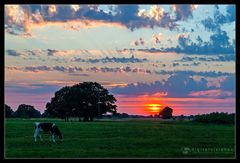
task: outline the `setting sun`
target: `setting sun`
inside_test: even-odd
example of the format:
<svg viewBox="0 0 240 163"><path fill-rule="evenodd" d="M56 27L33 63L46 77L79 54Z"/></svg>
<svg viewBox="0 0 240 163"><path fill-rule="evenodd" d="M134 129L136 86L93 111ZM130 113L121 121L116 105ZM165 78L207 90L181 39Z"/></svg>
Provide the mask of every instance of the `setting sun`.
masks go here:
<svg viewBox="0 0 240 163"><path fill-rule="evenodd" d="M155 112L155 113L159 112L161 105L159 104L145 104L145 105L150 111L151 112Z"/></svg>

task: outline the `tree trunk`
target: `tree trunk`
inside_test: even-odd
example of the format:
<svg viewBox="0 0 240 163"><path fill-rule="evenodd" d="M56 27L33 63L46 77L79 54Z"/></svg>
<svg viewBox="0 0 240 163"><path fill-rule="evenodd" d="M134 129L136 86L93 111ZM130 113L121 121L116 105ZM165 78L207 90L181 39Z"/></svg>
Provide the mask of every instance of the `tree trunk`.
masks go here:
<svg viewBox="0 0 240 163"><path fill-rule="evenodd" d="M91 116L90 119L90 121L93 121L93 116Z"/></svg>
<svg viewBox="0 0 240 163"><path fill-rule="evenodd" d="M88 121L88 116L84 116L83 122L84 121Z"/></svg>

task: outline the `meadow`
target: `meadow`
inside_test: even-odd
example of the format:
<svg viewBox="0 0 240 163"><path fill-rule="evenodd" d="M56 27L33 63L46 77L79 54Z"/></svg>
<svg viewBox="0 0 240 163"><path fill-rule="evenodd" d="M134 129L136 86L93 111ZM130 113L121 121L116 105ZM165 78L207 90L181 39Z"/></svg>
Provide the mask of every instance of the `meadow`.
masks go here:
<svg viewBox="0 0 240 163"><path fill-rule="evenodd" d="M185 121L166 121L154 119L136 119L114 120L96 120L92 122L65 122L59 119L5 119L5 158L235 158L235 125L208 124ZM49 135L43 135L44 141L34 142L33 134L34 134L34 121L43 122L53 122L58 125L64 136L64 140L62 143L57 139L56 143L50 142L49 139Z"/></svg>

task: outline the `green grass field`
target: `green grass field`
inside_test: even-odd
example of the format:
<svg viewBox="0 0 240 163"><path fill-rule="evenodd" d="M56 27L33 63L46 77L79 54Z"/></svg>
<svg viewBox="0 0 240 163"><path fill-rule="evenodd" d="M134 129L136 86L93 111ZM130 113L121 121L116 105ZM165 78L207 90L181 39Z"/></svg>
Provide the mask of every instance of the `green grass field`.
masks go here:
<svg viewBox="0 0 240 163"><path fill-rule="evenodd" d="M5 158L235 158L235 127L231 125L202 124L190 122L170 121L152 120L132 119L120 121L115 120L109 121L79 122L65 122L61 120L53 119L46 120L42 119L5 119ZM34 142L33 136L34 132L34 121L44 122L42 121L54 122L59 126L64 136L64 142L57 141L57 143L49 142L49 135L43 135L44 141Z"/></svg>

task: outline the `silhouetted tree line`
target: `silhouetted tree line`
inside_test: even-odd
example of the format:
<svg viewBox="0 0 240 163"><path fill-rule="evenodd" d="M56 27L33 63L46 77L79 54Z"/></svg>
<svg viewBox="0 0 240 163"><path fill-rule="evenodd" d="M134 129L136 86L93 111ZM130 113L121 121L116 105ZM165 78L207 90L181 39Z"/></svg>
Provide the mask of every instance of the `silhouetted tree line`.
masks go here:
<svg viewBox="0 0 240 163"><path fill-rule="evenodd" d="M99 83L93 82L83 82L69 87L67 86L60 89L59 91L55 92L54 96L51 101L46 104L46 109L43 114L42 114L31 105L21 104L15 112L11 108L11 107L5 104L5 117L35 118L46 117L53 117L65 119L65 121L68 121L70 117L78 117L80 122L82 117L84 121L93 121L93 117L97 117L101 118L103 114L107 113L107 112L115 114L117 113L115 104L116 100L113 95L109 94L108 90L102 87Z"/></svg>
<svg viewBox="0 0 240 163"><path fill-rule="evenodd" d="M109 116L105 116L105 117L114 118L146 118L146 116L140 115L133 115L125 113L116 113L114 114L113 114Z"/></svg>
<svg viewBox="0 0 240 163"><path fill-rule="evenodd" d="M235 114L233 113L230 114L221 112L222 113L217 112L213 112L213 113L198 115L194 116L193 121L198 122L210 123L225 124L234 124L235 122Z"/></svg>
<svg viewBox="0 0 240 163"><path fill-rule="evenodd" d="M209 123L226 124L234 124L235 122L235 114L233 113L230 114L221 112L222 113L216 112L215 112L207 114L186 116L182 115L178 116L178 119L182 119L187 118L191 119L195 122ZM14 112L11 108L11 107L6 104L5 105L5 117L8 118L37 118L52 117L45 112L42 114L32 106L30 105L23 104L19 105L17 110ZM110 118L143 118L147 116L134 115L130 115L126 113L115 113L111 115L103 115L103 117ZM157 116L164 119L168 119L170 118L175 119L175 117L171 115L172 111L170 107L166 107L161 111L160 111L159 115L164 115L162 116ZM149 116L152 117L154 116Z"/></svg>
<svg viewBox="0 0 240 163"><path fill-rule="evenodd" d="M33 106L24 104L19 105L17 110L14 112L11 108L11 107L6 104L5 105L5 117L8 118L38 118L42 117L40 111L36 110Z"/></svg>
<svg viewBox="0 0 240 163"><path fill-rule="evenodd" d="M116 113L111 116L113 118L129 118L131 116L129 114L125 113Z"/></svg>

